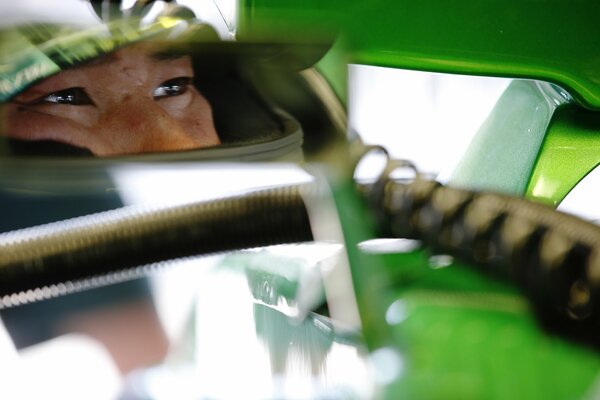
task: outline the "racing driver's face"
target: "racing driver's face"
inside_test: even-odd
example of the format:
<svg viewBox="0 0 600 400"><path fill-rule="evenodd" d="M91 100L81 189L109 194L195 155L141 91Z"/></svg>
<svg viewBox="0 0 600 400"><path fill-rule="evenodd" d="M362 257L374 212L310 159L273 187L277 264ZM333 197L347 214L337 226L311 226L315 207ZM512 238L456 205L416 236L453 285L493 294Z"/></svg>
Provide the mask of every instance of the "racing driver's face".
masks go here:
<svg viewBox="0 0 600 400"><path fill-rule="evenodd" d="M148 45L138 44L117 51L79 67L66 70L31 87L17 96L5 106L5 136L25 141L53 141L87 149L97 156L104 156L193 149L218 145L220 141L214 126L210 104L192 84L194 76L190 56L169 57L153 52Z"/></svg>

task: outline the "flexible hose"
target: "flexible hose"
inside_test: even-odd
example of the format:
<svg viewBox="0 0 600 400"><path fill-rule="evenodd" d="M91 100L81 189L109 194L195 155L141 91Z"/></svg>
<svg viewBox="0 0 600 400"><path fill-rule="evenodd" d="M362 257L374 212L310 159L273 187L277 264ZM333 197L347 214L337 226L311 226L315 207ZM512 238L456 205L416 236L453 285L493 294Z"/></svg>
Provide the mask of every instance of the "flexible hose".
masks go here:
<svg viewBox="0 0 600 400"><path fill-rule="evenodd" d="M520 285L531 300L543 323L552 328L578 337L595 345L600 345L600 242L600 227L576 217L559 212L550 207L523 199L492 193L482 193L445 186L416 174L416 179L402 182L392 178L392 170L399 167L413 167L408 163L397 162L385 171L376 183L362 190L367 194L385 236L418 239L435 252L449 254L478 267L486 272L508 279Z"/></svg>
<svg viewBox="0 0 600 400"><path fill-rule="evenodd" d="M146 264L190 256L262 246L308 241L312 240L312 233L301 187L286 187L251 193L246 195L167 208L151 210L129 207L92 215L7 233L0 235L0 298L57 284L85 279Z"/></svg>

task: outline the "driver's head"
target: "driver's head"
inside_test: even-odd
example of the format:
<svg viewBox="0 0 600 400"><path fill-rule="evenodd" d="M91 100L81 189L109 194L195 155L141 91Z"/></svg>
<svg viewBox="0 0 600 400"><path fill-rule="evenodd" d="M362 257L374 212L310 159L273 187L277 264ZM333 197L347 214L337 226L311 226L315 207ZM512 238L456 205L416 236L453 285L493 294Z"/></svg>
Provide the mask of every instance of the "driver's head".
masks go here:
<svg viewBox="0 0 600 400"><path fill-rule="evenodd" d="M218 145L220 141L214 126L210 104L192 84L194 74L190 56L167 56L148 43L139 43L121 49L85 64L63 71L32 86L15 97L5 105L5 126L3 134L13 139L28 141L55 141L86 149L99 156L103 156L194 149Z"/></svg>

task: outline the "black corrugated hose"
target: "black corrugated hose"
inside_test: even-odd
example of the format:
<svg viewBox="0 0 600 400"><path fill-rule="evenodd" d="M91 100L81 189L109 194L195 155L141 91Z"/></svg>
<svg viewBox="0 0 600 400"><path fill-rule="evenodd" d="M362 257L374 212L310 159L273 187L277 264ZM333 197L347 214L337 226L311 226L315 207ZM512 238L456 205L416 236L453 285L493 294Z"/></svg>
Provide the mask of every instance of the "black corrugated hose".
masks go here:
<svg viewBox="0 0 600 400"><path fill-rule="evenodd" d="M307 187L293 186L254 192L240 196L152 210L135 207L126 207L111 211L7 233L0 236L0 306L8 306L52 296L49 287L58 284L71 287L73 282L167 260L261 246L309 241L313 238L307 210L303 198L303 191Z"/></svg>
<svg viewBox="0 0 600 400"><path fill-rule="evenodd" d="M600 227L577 217L559 212L550 207L520 198L492 193L478 192L449 187L420 176L410 163L390 160L386 169L375 184L361 188L366 193L385 236L418 239L433 252L452 255L491 274L516 282L530 299L544 326L582 340L595 346L600 346ZM415 172L416 179L402 181L392 178L394 170L407 167Z"/></svg>

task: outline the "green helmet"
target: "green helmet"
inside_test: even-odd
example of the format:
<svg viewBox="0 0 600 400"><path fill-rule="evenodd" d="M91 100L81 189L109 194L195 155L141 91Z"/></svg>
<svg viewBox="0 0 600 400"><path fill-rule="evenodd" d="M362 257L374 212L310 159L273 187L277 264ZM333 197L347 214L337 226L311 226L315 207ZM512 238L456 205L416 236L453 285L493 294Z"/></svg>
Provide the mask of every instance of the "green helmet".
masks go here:
<svg viewBox="0 0 600 400"><path fill-rule="evenodd" d="M305 108L315 107L315 94L298 71L310 65L325 52L323 46L296 46L233 42L231 32L211 22L200 19L191 10L173 2L138 1L128 8L116 2L77 2L85 17L73 18L50 18L44 13L43 19L31 9L21 13L12 23L5 21L0 31L0 102L7 102L32 85L55 74L141 41L151 41L168 46L168 52L184 53L192 56L194 68L202 69L205 79L194 83L208 99L213 109L216 128L222 144L200 152L190 151L178 154L178 158L256 160L279 158L298 160L302 158L301 148L304 136L300 123L293 114L310 114L311 123L315 118ZM10 140L7 153L29 153L31 148L40 146L29 142L24 144ZM152 154L152 158L164 158L164 155ZM319 127L320 135L327 135ZM32 154L39 155L37 148Z"/></svg>

